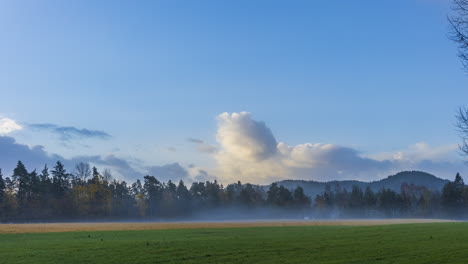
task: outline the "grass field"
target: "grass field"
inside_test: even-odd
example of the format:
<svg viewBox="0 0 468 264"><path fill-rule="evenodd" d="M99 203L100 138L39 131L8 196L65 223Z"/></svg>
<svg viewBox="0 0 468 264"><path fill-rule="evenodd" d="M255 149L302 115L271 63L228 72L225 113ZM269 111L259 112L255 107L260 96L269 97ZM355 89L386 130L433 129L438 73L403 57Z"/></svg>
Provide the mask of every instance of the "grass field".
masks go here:
<svg viewBox="0 0 468 264"><path fill-rule="evenodd" d="M468 263L468 223L455 222L453 223L430 223L358 226L337 225L333 226L290 226L227 228L207 228L150 230L96 231L0 234L0 263L218 263L414 263Z"/></svg>

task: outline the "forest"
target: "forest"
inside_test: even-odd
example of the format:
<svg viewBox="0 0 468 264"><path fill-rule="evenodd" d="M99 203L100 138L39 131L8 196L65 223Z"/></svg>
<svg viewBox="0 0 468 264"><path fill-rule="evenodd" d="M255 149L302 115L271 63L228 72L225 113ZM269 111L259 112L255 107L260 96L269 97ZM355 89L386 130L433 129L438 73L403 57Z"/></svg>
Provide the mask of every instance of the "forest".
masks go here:
<svg viewBox="0 0 468 264"><path fill-rule="evenodd" d="M308 197L300 185L291 190L272 182L268 187L238 182L224 186L216 181L194 182L189 187L182 181L175 183L171 181L161 182L153 176L148 175L131 183L114 179L109 170L100 171L86 163L79 163L70 174L59 160L50 170L46 164L39 174L36 170L29 172L21 161L18 161L12 175L6 178L0 171L0 222L6 223L84 221L149 221L207 219L254 218L286 218L297 217L311 219L344 218L401 218L411 217L440 218L463 218L467 216L468 200L468 188L459 174L450 182L445 185L441 193L424 187L403 183L399 192L384 188L375 193L368 187L364 189L354 185L350 191L337 185L327 185L324 191L315 197Z"/></svg>

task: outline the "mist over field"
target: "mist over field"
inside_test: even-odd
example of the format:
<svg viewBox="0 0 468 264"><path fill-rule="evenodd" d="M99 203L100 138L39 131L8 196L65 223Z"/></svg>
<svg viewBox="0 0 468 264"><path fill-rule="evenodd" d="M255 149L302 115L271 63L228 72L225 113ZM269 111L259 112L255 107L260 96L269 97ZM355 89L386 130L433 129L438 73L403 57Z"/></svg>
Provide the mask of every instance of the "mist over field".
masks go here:
<svg viewBox="0 0 468 264"><path fill-rule="evenodd" d="M80 163L76 166L74 174L68 172L64 165L59 161L50 169L46 166L39 174L36 170L28 171L23 163L19 160L12 176L4 179L0 171L0 221L6 223L60 222L137 221L205 221L272 219L300 219L304 220L325 219L437 218L463 219L468 216L463 209L468 198L468 188L458 173L453 181L441 179L427 173L416 171L401 172L379 181L370 182L350 181L317 182L313 181L288 181L274 182L268 185L256 185L239 182L224 186L216 181L194 182L187 186L181 179L177 184L171 181L163 182L154 177L148 175L131 183L114 179L108 170L100 171L86 163Z"/></svg>

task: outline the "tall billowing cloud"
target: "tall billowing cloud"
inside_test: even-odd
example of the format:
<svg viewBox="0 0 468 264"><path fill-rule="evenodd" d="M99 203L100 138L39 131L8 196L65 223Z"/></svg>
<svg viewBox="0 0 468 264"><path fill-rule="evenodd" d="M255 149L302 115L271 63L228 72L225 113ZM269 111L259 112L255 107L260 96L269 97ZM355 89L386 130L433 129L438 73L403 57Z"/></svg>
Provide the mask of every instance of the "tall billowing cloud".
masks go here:
<svg viewBox="0 0 468 264"><path fill-rule="evenodd" d="M219 116L219 125L217 133L217 139L221 146L224 153L239 159L258 161L264 160L275 155L277 151L277 143L271 131L263 122L259 122L252 119L249 113L245 112L239 113L224 113Z"/></svg>
<svg viewBox="0 0 468 264"><path fill-rule="evenodd" d="M457 165L443 159L447 154L454 151L454 146L445 146L437 148L433 148L424 143L418 143L407 150L395 153L389 153L366 157L360 154L357 150L347 147L332 144L308 143L292 146L282 142L278 143L270 130L265 123L254 120L248 112L239 113L224 113L218 116L218 124L217 139L220 146L220 150L215 155L218 166L216 173L224 181L232 182L237 180L256 183L267 183L275 180L290 179L316 180L323 181L345 179L375 180L400 170L415 169L429 169L429 172L438 173L442 178L456 172Z"/></svg>

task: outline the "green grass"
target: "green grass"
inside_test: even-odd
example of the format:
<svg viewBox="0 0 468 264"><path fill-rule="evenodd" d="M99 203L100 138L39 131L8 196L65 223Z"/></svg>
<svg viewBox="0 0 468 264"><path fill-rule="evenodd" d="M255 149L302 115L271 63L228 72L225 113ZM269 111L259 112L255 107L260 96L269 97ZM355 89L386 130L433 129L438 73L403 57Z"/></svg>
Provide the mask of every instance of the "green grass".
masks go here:
<svg viewBox="0 0 468 264"><path fill-rule="evenodd" d="M436 224L412 224L352 227L344 226L274 227L214 229L188 229L170 230L79 232L21 234L0 234L0 263L148 263L361 263L451 263L468 263L468 223L438 223Z"/></svg>

